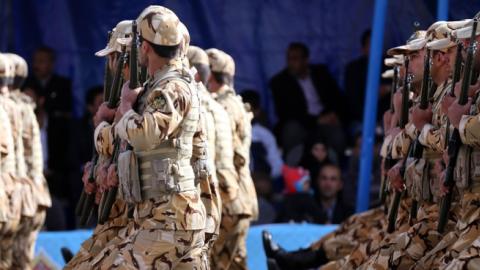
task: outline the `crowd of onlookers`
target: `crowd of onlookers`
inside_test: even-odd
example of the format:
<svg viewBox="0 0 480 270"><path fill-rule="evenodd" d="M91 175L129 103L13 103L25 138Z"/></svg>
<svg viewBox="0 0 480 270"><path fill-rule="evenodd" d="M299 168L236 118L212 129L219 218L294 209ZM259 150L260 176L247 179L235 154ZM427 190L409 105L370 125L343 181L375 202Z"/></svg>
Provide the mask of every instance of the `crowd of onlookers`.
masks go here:
<svg viewBox="0 0 480 270"><path fill-rule="evenodd" d="M338 223L354 212L361 139L361 127L364 105L365 87L370 37L370 32L366 31L361 38L363 54L347 65L344 75L345 80L343 92L326 65L309 64L309 48L301 43L291 43L286 51L287 66L269 80L269 87L272 92L276 123L271 123L261 105L262 101L257 90L247 89L239 91L245 102L249 103L254 115L252 122L251 170L258 194L260 217L256 223L291 222ZM77 222L73 212L83 187L80 180L83 164L91 159L93 148L93 128L92 117L103 100L103 87L99 86L88 89L86 97L86 107L83 116L78 119L73 116L72 86L70 80L54 73L55 52L47 47L41 47L34 52L31 65L32 71L23 88L37 103L36 112L40 126L44 157L45 173L53 200L53 207L47 212L47 230L75 229ZM387 81L380 86L379 116L389 104L389 86ZM379 181L379 161L375 159L371 196L375 204Z"/></svg>

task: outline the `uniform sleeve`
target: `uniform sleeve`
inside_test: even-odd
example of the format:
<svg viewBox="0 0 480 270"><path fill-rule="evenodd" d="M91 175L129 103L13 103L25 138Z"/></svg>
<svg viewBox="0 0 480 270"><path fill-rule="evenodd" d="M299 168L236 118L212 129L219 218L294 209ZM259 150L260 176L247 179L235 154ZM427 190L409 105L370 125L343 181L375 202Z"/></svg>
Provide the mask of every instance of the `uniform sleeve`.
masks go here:
<svg viewBox="0 0 480 270"><path fill-rule="evenodd" d="M176 130L190 108L191 97L190 92L173 81L161 88L155 89L148 96L145 110L141 115L132 110L125 113L115 127L115 131L120 138L126 140L136 149L141 151L150 149L164 140Z"/></svg>
<svg viewBox="0 0 480 270"><path fill-rule="evenodd" d="M393 138L393 136L391 135L387 135L389 136L386 136L383 142L382 146L380 150L380 156L384 158L387 158L390 146L392 142Z"/></svg>
<svg viewBox="0 0 480 270"><path fill-rule="evenodd" d="M392 143L392 157L393 159L397 159L405 157L408 153L409 146L412 141L411 137L407 134L406 130L407 129L403 130L394 137Z"/></svg>
<svg viewBox="0 0 480 270"><path fill-rule="evenodd" d="M480 147L480 114L473 116L468 115L464 115L461 120L459 126L459 132L463 143L467 145L478 147Z"/></svg>
<svg viewBox="0 0 480 270"><path fill-rule="evenodd" d="M94 133L94 137L95 147L97 151L100 155L108 156L112 156L114 146L113 145L114 135L113 133L114 129L112 125L104 121L99 124L96 128Z"/></svg>
<svg viewBox="0 0 480 270"><path fill-rule="evenodd" d="M446 130L445 127L434 127L434 126L430 124L426 124L420 133L419 138L420 143L424 146L429 148L437 152L443 152L445 148L445 134Z"/></svg>

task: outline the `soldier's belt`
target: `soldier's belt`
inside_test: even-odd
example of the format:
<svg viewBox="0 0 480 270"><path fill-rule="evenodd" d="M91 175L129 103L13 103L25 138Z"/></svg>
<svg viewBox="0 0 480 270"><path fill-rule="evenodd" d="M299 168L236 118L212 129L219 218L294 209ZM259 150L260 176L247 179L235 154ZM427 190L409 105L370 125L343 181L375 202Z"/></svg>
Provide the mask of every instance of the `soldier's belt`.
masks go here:
<svg viewBox="0 0 480 270"><path fill-rule="evenodd" d="M423 158L428 160L433 159L441 159L442 157L442 153L437 152L429 150L424 149L426 150L424 151L423 152Z"/></svg>

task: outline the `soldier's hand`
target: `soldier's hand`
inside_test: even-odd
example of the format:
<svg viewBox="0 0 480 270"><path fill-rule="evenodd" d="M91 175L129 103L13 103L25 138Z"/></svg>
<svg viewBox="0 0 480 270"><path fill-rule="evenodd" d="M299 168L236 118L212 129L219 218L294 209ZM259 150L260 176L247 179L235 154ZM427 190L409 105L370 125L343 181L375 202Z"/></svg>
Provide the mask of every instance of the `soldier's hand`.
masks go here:
<svg viewBox="0 0 480 270"><path fill-rule="evenodd" d="M476 91L480 89L480 82L478 79L477 82L473 85L469 86L468 94L467 92L468 97L472 97L474 96ZM454 93L456 97L458 97L460 96L461 88L463 83L463 79L461 80L455 84Z"/></svg>
<svg viewBox="0 0 480 270"><path fill-rule="evenodd" d="M392 122L393 114L391 110L386 110L383 116L383 124L385 132L386 134L391 127L392 125Z"/></svg>
<svg viewBox="0 0 480 270"><path fill-rule="evenodd" d="M449 95L446 95L443 99L441 103L441 107L442 111L443 114L447 114L448 112L449 107L454 103L456 98Z"/></svg>
<svg viewBox="0 0 480 270"><path fill-rule="evenodd" d="M106 102L104 102L99 108L97 112L94 117L94 125L97 126L103 121L106 121L110 123L113 121L115 115L116 109L112 109L108 107Z"/></svg>
<svg viewBox="0 0 480 270"><path fill-rule="evenodd" d="M419 105L416 105L412 111L411 119L417 130L421 131L425 125L431 122L433 114L432 109L430 104L426 110L422 110Z"/></svg>
<svg viewBox="0 0 480 270"><path fill-rule="evenodd" d="M139 87L135 89L130 89L128 83L129 85L129 81L128 81L123 85L121 95L121 101L120 106L119 108L122 115L126 113L128 110L132 109L133 105L136 101L138 96L142 89L143 88Z"/></svg>
<svg viewBox="0 0 480 270"><path fill-rule="evenodd" d="M87 194L91 194L96 191L96 187L95 183L90 183L89 181L90 175L90 171L93 165L92 162L87 162L84 167L82 178L82 181L84 185L84 189Z"/></svg>
<svg viewBox="0 0 480 270"><path fill-rule="evenodd" d="M402 178L401 179L400 170L401 164L399 163L394 166L388 171L387 175L391 183L391 187L395 190L393 191L403 191L404 187L404 182Z"/></svg>
<svg viewBox="0 0 480 270"><path fill-rule="evenodd" d="M96 182L98 184L100 191L101 192L106 191L104 190L108 189L107 183L108 171L108 164L104 163L106 164L103 164L97 169Z"/></svg>
<svg viewBox="0 0 480 270"><path fill-rule="evenodd" d="M455 102L449 107L447 115L451 124L452 125L456 128L458 129L462 116L468 114L472 102L470 98L467 103L468 104L462 105L458 104L458 101Z"/></svg>
<svg viewBox="0 0 480 270"><path fill-rule="evenodd" d="M95 204L99 205L101 201L103 193L103 191L101 192L96 192L95 197Z"/></svg>
<svg viewBox="0 0 480 270"><path fill-rule="evenodd" d="M391 135L393 138L402 131L399 127L393 127L395 128L391 128L388 132L388 134L386 134L387 136Z"/></svg>
<svg viewBox="0 0 480 270"><path fill-rule="evenodd" d="M443 170L439 177L440 177L439 183L440 187L440 194L442 197L449 193L450 192L449 188L444 185L444 183L446 175L446 170Z"/></svg>
<svg viewBox="0 0 480 270"><path fill-rule="evenodd" d="M401 112L402 106L402 94L403 88L400 88L399 90L394 93L393 100L394 110L396 114Z"/></svg>
<svg viewBox="0 0 480 270"><path fill-rule="evenodd" d="M118 177L117 173L116 166L117 165L113 164L109 166L108 171L107 182L107 186L110 188L118 186Z"/></svg>

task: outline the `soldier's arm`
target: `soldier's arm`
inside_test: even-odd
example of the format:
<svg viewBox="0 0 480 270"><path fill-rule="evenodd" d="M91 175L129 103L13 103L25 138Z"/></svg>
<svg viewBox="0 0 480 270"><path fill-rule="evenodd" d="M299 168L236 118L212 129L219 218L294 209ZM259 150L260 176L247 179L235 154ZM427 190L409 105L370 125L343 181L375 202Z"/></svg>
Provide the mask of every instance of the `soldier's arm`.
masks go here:
<svg viewBox="0 0 480 270"><path fill-rule="evenodd" d="M478 114L473 116L469 115L464 115L461 120L459 126L459 132L463 143L467 145L478 147L480 147L480 114Z"/></svg>
<svg viewBox="0 0 480 270"><path fill-rule="evenodd" d="M94 132L94 137L95 147L97 151L100 155L107 156L111 156L113 152L114 145L114 127L106 121L102 121L96 128Z"/></svg>
<svg viewBox="0 0 480 270"><path fill-rule="evenodd" d="M404 129L393 138L392 145L392 158L396 159L405 157L408 153L409 146L413 139L417 136L418 132L415 128L413 124L409 122Z"/></svg>
<svg viewBox="0 0 480 270"><path fill-rule="evenodd" d="M132 110L127 111L122 117L116 125L115 130L119 137L129 142L135 149L150 149L154 145L158 145L176 130L186 113L190 108L191 94L186 90L182 90L182 85L175 82L170 82L163 87L153 90L147 98L147 104L144 113L141 115Z"/></svg>
<svg viewBox="0 0 480 270"><path fill-rule="evenodd" d="M446 126L444 125L440 127L436 127L430 124L426 124L421 131L419 135L419 140L422 145L431 149L437 152L443 152L445 148L445 140Z"/></svg>

